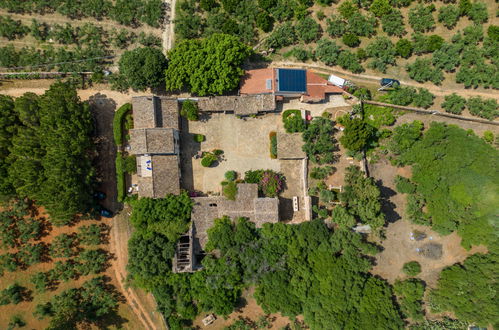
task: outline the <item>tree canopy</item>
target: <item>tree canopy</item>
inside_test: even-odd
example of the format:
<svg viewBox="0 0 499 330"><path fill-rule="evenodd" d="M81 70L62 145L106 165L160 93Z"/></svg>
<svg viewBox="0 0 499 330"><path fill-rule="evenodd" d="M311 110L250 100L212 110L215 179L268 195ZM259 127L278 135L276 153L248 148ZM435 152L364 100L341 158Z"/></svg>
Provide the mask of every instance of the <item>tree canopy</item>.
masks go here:
<svg viewBox="0 0 499 330"><path fill-rule="evenodd" d="M241 76L245 73L240 67L246 59L251 53L251 49L239 41L237 37L221 34L215 34L202 40L193 39L179 41L167 54L169 64L166 70L166 89L170 91L188 89L193 93L203 96L205 95L220 94L232 90L238 86Z"/></svg>
<svg viewBox="0 0 499 330"><path fill-rule="evenodd" d="M124 76L129 86L134 90L143 91L149 88L159 87L164 84L164 72L167 67L167 61L161 50L151 47L143 47L124 52L119 61L119 66L120 74Z"/></svg>

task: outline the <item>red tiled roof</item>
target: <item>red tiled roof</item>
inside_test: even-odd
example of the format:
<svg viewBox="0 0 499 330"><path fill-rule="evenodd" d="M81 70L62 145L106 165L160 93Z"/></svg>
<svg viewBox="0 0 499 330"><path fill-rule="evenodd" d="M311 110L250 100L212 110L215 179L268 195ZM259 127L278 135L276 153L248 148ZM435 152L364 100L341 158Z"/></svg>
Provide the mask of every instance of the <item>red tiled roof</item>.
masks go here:
<svg viewBox="0 0 499 330"><path fill-rule="evenodd" d="M241 94L257 94L270 93L275 91L275 69L271 68L267 68L265 69L247 70L241 84L240 91ZM344 93L342 89L332 84L317 74L309 70L306 71L307 87L307 94L302 96L304 100L313 101L319 101L325 99L326 94L331 93L339 94ZM267 89L267 81L269 78L272 82L271 90Z"/></svg>
<svg viewBox="0 0 499 330"><path fill-rule="evenodd" d="M240 90L240 94L255 94L270 93L274 91L275 86L274 69L272 68L267 68L263 69L259 69L246 71L241 83ZM272 89L268 90L266 87L266 81L271 78L272 84Z"/></svg>

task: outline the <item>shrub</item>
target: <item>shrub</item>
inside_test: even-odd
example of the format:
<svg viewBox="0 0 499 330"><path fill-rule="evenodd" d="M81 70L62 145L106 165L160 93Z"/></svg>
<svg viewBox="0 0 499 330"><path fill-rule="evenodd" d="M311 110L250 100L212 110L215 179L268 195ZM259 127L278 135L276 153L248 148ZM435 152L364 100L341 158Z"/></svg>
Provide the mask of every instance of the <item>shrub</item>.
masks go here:
<svg viewBox="0 0 499 330"><path fill-rule="evenodd" d="M448 29L452 29L456 26L458 19L459 21L460 14L458 6L454 5L450 4L452 5L443 6L440 8L438 16L438 21L443 23L442 24Z"/></svg>
<svg viewBox="0 0 499 330"><path fill-rule="evenodd" d="M433 103L433 101L435 97L432 93L430 93L428 89L422 88L418 88L418 93L414 95L413 102L416 107L429 108Z"/></svg>
<svg viewBox="0 0 499 330"><path fill-rule="evenodd" d="M267 197L277 197L280 192L284 189L284 182L285 178L282 174L275 172L271 170L250 170L245 172L245 177L244 181L247 183L257 183L260 191Z"/></svg>
<svg viewBox="0 0 499 330"><path fill-rule="evenodd" d="M494 120L499 114L497 103L496 99L483 99L478 96L469 98L467 102L467 106L471 114L477 116L490 120Z"/></svg>
<svg viewBox="0 0 499 330"><path fill-rule="evenodd" d="M113 132L114 140L116 145L119 146L123 143L123 121L128 112L132 110L132 105L129 103L127 103L123 105L115 112L113 120Z"/></svg>
<svg viewBox="0 0 499 330"><path fill-rule="evenodd" d="M396 53L396 50L392 42L386 37L377 37L368 45L366 49L368 56L372 58L371 62L367 65L371 68L385 73L388 65L394 65L396 61L395 57Z"/></svg>
<svg viewBox="0 0 499 330"><path fill-rule="evenodd" d="M78 248L77 244L76 237L71 235L65 234L61 234L56 236L52 242L50 246L50 253L51 257L56 258L67 258L72 257L78 254Z"/></svg>
<svg viewBox="0 0 499 330"><path fill-rule="evenodd" d="M426 7L422 4L418 4L413 8L409 10L409 23L415 32L425 32L429 31L433 29L435 25L435 23L432 12L435 10L435 6L432 4Z"/></svg>
<svg viewBox="0 0 499 330"><path fill-rule="evenodd" d="M276 159L277 157L277 139L276 132L272 132L269 134L270 142L270 156L272 159Z"/></svg>
<svg viewBox="0 0 499 330"><path fill-rule="evenodd" d="M194 141L198 143L204 142L205 140L205 135L201 134L195 134L193 137Z"/></svg>
<svg viewBox="0 0 499 330"><path fill-rule="evenodd" d="M360 44L360 40L358 36L354 34L350 33L348 33L343 35L342 40L344 44L350 47L356 47Z"/></svg>
<svg viewBox="0 0 499 330"><path fill-rule="evenodd" d="M337 37L341 37L347 30L347 24L344 20L337 16L333 15L332 15L330 19L327 19L327 26L326 30L329 35L334 38Z"/></svg>
<svg viewBox="0 0 499 330"><path fill-rule="evenodd" d="M136 173L137 170L136 157L135 155L129 155L131 156L127 156L124 160L124 165L126 173L130 173L131 174Z"/></svg>
<svg viewBox="0 0 499 330"><path fill-rule="evenodd" d="M195 102L191 100L184 100L186 101L182 102L181 115L191 121L195 121L199 120L199 110L196 102Z"/></svg>
<svg viewBox="0 0 499 330"><path fill-rule="evenodd" d="M287 22L280 26L275 29L268 37L265 42L268 48L273 48L278 49L287 46L292 45L296 40L296 36L294 28L291 23Z"/></svg>
<svg viewBox="0 0 499 330"><path fill-rule="evenodd" d="M326 166L322 167L315 167L311 170L310 175L311 178L314 179L321 180L326 178L335 172L336 169L334 167L330 166Z"/></svg>
<svg viewBox="0 0 499 330"><path fill-rule="evenodd" d="M305 130L306 126L304 121L301 115L301 111L299 110L290 109L283 112L282 117L282 118L284 125L285 130L289 133L302 132Z"/></svg>
<svg viewBox="0 0 499 330"><path fill-rule="evenodd" d="M322 31L320 25L311 17L307 17L298 21L295 27L295 29L300 40L304 41L306 43L310 43L319 39Z"/></svg>
<svg viewBox="0 0 499 330"><path fill-rule="evenodd" d="M403 265L403 272L409 276L414 276L418 275L421 271L421 265L416 261L410 261L412 262L408 262Z"/></svg>
<svg viewBox="0 0 499 330"><path fill-rule="evenodd" d="M412 54L413 47L411 42L407 39L401 39L399 40L398 40L395 46L396 51L398 55L404 58L409 58Z"/></svg>
<svg viewBox="0 0 499 330"><path fill-rule="evenodd" d="M456 94L457 93L453 93L445 96L444 101L441 105L443 109L447 112L460 115L464 109L466 104L466 100L462 97Z"/></svg>
<svg viewBox="0 0 499 330"><path fill-rule="evenodd" d="M416 188L415 184L411 182L411 180L407 178L397 175L395 178L395 183L397 192L407 194L411 194L415 192Z"/></svg>
<svg viewBox="0 0 499 330"><path fill-rule="evenodd" d="M414 63L406 65L406 69L409 74L410 78L415 80L421 83L425 82L430 81L437 85L439 85L443 79L443 74L441 70L437 68L433 67L431 59L425 59L417 58Z"/></svg>
<svg viewBox="0 0 499 330"><path fill-rule="evenodd" d="M201 161L201 165L204 167L211 167L218 159L216 155L212 153L205 153Z"/></svg>
<svg viewBox="0 0 499 330"><path fill-rule="evenodd" d="M486 22L487 22L488 18L487 6L485 3L479 2L474 2L471 6L467 13L470 19L471 20L476 24L482 24Z"/></svg>
<svg viewBox="0 0 499 330"><path fill-rule="evenodd" d="M266 12L261 12L257 15L256 20L256 25L265 32L269 32L272 31L273 26L274 22L273 18Z"/></svg>
<svg viewBox="0 0 499 330"><path fill-rule="evenodd" d="M123 201L126 195L126 190L125 173L126 175L125 167L125 163L121 152L117 152L116 158L115 161L117 189L117 200L121 202Z"/></svg>
<svg viewBox="0 0 499 330"><path fill-rule="evenodd" d="M404 25L403 16L399 10L392 10L391 12L383 16L381 19L383 31L385 31L388 35L393 36L401 36L406 33Z"/></svg>
<svg viewBox="0 0 499 330"><path fill-rule="evenodd" d="M234 181L233 181L224 182L227 184L224 184L222 190L223 194L227 199L231 200L235 200L237 195L238 190L237 187L237 183Z"/></svg>
<svg viewBox="0 0 499 330"><path fill-rule="evenodd" d="M485 131L483 134L483 139L488 143L492 144L494 140L494 133L491 131Z"/></svg>
<svg viewBox="0 0 499 330"><path fill-rule="evenodd" d="M335 65L339 56L341 49L335 42L328 39L323 38L317 42L317 47L315 53L316 57L327 65Z"/></svg>
<svg viewBox="0 0 499 330"><path fill-rule="evenodd" d="M98 245L102 243L102 237L103 225L99 226L96 224L92 224L88 226L83 226L78 229L79 233L78 234L78 239L82 245Z"/></svg>
<svg viewBox="0 0 499 330"><path fill-rule="evenodd" d="M345 50L340 53L338 57L337 64L343 68L352 72L357 73L363 72L364 70L363 66L360 64L360 60L357 54L351 52L347 50Z"/></svg>
<svg viewBox="0 0 499 330"><path fill-rule="evenodd" d="M416 89L412 87L404 87L400 86L389 93L389 99L391 103L399 105L406 106L412 103L415 95L416 93Z"/></svg>
<svg viewBox="0 0 499 330"><path fill-rule="evenodd" d="M227 171L224 176L225 176L225 179L230 182L233 181L235 181L237 178L237 172L232 170L231 171Z"/></svg>

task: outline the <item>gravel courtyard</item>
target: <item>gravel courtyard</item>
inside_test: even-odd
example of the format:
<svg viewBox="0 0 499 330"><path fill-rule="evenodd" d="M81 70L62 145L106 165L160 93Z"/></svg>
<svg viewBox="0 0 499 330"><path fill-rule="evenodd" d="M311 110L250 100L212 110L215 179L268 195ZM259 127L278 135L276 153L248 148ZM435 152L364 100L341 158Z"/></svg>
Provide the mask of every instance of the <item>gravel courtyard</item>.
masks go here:
<svg viewBox="0 0 499 330"><path fill-rule="evenodd" d="M234 170L242 177L245 171L253 169L271 169L275 171L281 171L279 160L270 158L270 145L269 132L278 130L280 116L275 114L269 114L255 118L249 118L241 119L232 114L212 114L196 122L182 122L181 150L182 174L183 172L182 183L185 189L206 192L219 192L221 187L220 182L224 180L225 171ZM223 159L218 165L208 168L201 166L201 160L192 158L200 151L211 151L215 149L220 149L224 151ZM202 134L206 136L206 140L201 143L196 143L193 138L194 134Z"/></svg>

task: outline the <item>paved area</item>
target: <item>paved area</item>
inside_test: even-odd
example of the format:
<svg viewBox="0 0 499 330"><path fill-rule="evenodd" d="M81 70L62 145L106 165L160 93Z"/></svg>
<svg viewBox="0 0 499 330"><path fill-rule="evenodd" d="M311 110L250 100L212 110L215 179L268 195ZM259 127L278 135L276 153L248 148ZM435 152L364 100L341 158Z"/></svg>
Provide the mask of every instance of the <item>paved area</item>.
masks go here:
<svg viewBox="0 0 499 330"><path fill-rule="evenodd" d="M299 223L305 220L304 205L305 205L303 191L303 160L281 160L281 172L286 178L286 189L281 193L280 200L280 221L289 221L292 223ZM294 196L298 196L299 211L294 213L292 200ZM301 148L301 145L296 147Z"/></svg>
<svg viewBox="0 0 499 330"><path fill-rule="evenodd" d="M231 114L213 114L197 122L182 122L181 151L182 174L183 172L182 183L183 187L189 190L202 191L206 193L214 193L219 192L221 187L220 182L224 180L224 173L230 170L234 170L242 177L247 170L266 169L271 169L275 171L281 171L279 160L270 158L270 144L269 133L277 130L280 117L275 114L270 114L253 118L240 119ZM209 169L201 166L201 160L192 158L199 151L211 151L215 149L220 149L224 151L223 160ZM202 134L206 136L206 140L200 144L193 141L193 134Z"/></svg>
<svg viewBox="0 0 499 330"><path fill-rule="evenodd" d="M293 99L287 102L282 102L282 109L285 110L291 109L308 110L313 117L317 117L321 116L324 111L334 112L334 108L348 107L351 105L346 102L342 95L329 95L325 102L317 103L303 103L298 99Z"/></svg>

